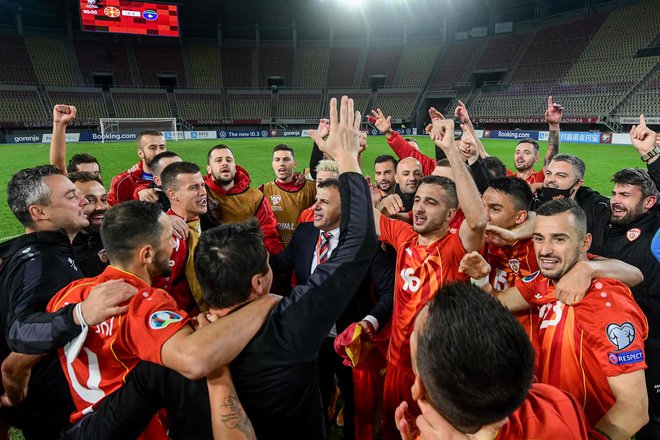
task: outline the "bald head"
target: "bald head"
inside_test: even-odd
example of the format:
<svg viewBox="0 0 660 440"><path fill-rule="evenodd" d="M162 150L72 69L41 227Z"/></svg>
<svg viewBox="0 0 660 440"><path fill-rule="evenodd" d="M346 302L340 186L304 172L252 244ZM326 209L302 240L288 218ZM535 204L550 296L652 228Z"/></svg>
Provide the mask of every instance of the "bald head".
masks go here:
<svg viewBox="0 0 660 440"><path fill-rule="evenodd" d="M395 180L402 192L410 194L415 193L420 183L423 176L422 167L419 161L411 157L400 160L396 169Z"/></svg>

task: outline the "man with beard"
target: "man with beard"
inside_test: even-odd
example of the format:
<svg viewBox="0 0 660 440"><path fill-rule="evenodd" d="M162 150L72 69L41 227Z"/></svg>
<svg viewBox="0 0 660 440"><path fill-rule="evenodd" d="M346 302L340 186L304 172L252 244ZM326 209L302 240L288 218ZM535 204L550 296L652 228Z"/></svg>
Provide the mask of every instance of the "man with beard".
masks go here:
<svg viewBox="0 0 660 440"><path fill-rule="evenodd" d="M403 401L407 401L413 412L418 412L410 392L414 379L410 356L409 342L415 315L436 292L438 287L450 281L467 279L458 270L459 263L466 252L478 250L482 247L487 220L483 204L476 186L454 141L454 121L434 118L431 135L437 146L445 151L453 172L454 180L437 176L425 176L414 197L412 226L404 222L388 219L375 209L376 231L384 242L393 246L397 252L397 260L392 328L384 390L383 417L383 438L387 440L399 437L394 421L395 408ZM455 214L459 202L464 212L465 218L458 231L450 229L449 224ZM372 190L374 204L378 203L379 195Z"/></svg>
<svg viewBox="0 0 660 440"><path fill-rule="evenodd" d="M537 212L533 236L534 246L540 271L517 281L515 287L494 293L510 311L518 311L538 307L541 323L539 327L539 342L540 352L537 374L539 382L555 386L570 393L583 404L589 427L608 439L622 440L631 438L648 420L644 370L645 366L644 341L648 333L647 321L625 284L610 278L595 278L583 284L585 295L576 302L562 302L555 297L556 284L579 262L587 259L587 251L591 244L591 234L587 233L587 224L585 212L572 199L558 199L544 204ZM490 270L477 253L463 260L462 267L474 278L480 278Z"/></svg>
<svg viewBox="0 0 660 440"><path fill-rule="evenodd" d="M396 168L395 179L396 185L394 190L394 194L398 195L402 202L403 208L403 212L411 212L413 205L416 191L420 184L424 175L422 171L422 167L420 163L417 159L410 157L399 160Z"/></svg>
<svg viewBox="0 0 660 440"><path fill-rule="evenodd" d="M164 290L150 286L154 277L167 275L169 271L169 257L173 248L171 220L157 204L139 201L128 201L107 210L101 230L101 235L112 264L98 277L75 281L59 291L49 302L47 311L56 312L64 308L80 308L77 304L87 298L93 286L111 279L122 279L140 293L121 303L124 312L120 318L106 320L92 330L81 319L83 330L79 337L59 351L60 362L67 378L76 408L70 419L75 424L62 435L68 439L106 439L117 438L168 439L167 430L153 414L164 405L190 405L180 394L163 396L155 395L142 401L144 391L159 378L173 376L170 381L159 380L159 389L168 387L176 378L167 368L175 371L189 379L201 379L229 363L261 327L266 316L278 299L267 295L220 320L210 323L200 314L196 322L205 324L193 332L190 318ZM189 427L204 433L210 431L208 408L198 407L188 416L191 421L205 420L206 424ZM168 411L168 416L175 418L177 413ZM198 438L211 438L207 435Z"/></svg>
<svg viewBox="0 0 660 440"><path fill-rule="evenodd" d="M162 171L160 178L162 185L162 190L169 200L171 207L166 213L171 216L175 216L185 221L189 232L187 240L182 240L176 235L172 237L175 243L174 249L170 257L169 267L171 273L165 276L154 277L152 286L161 288L169 293L175 300L180 308L189 313L207 309L204 303L194 270L193 254L201 233L200 216L207 212L207 197L206 188L199 167L194 163L178 161L169 165Z"/></svg>
<svg viewBox="0 0 660 440"><path fill-rule="evenodd" d="M152 161L156 155L166 150L166 144L164 136L161 132L154 130L147 130L140 132L137 136L137 153L141 160L135 167L135 171L129 171L123 172L116 176L112 179L108 196L108 202L110 206L129 200L132 200L135 189L140 185L149 184L153 179L153 172L151 168Z"/></svg>
<svg viewBox="0 0 660 440"><path fill-rule="evenodd" d="M277 179L262 185L258 188L270 202L272 210L277 220L277 228L280 240L284 248L288 245L298 224L298 220L302 212L314 203L316 187L314 182L308 180L298 183L294 178L294 171L297 164L293 150L289 145L281 144L274 147L273 154L272 167Z"/></svg>
<svg viewBox="0 0 660 440"><path fill-rule="evenodd" d="M398 162L392 155L381 155L376 158L374 164L374 179L383 197L394 193L395 187L395 175Z"/></svg>
<svg viewBox="0 0 660 440"><path fill-rule="evenodd" d="M81 193L88 203L84 208L84 212L89 222L88 226L80 231L75 237L72 243L77 264L86 277L93 277L98 275L108 266L108 259L100 235L100 230L104 215L109 206L107 200L107 193L99 176L89 172L79 171L66 175Z"/></svg>
<svg viewBox="0 0 660 440"><path fill-rule="evenodd" d="M216 224L237 223L256 216L264 234L264 242L270 254L279 254L283 248L280 242L277 230L277 222L267 198L258 190L250 187L250 177L246 170L240 166L236 165L232 150L225 145L220 144L211 148L207 157L207 175L204 179L208 190L209 199L213 200L215 206L209 208L210 216Z"/></svg>
<svg viewBox="0 0 660 440"><path fill-rule="evenodd" d="M550 162L545 171L545 177L541 188L535 195L532 206L533 211L545 202L560 198L570 198L575 200L582 206L581 200L586 196L586 191L579 191L584 183L584 178L586 167L583 161L576 156L568 154L557 154Z"/></svg>

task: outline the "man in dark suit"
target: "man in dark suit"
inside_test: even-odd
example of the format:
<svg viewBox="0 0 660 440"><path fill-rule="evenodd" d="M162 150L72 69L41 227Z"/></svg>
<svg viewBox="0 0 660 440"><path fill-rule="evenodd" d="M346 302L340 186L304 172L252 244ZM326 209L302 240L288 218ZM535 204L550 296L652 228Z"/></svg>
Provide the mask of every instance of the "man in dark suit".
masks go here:
<svg viewBox="0 0 660 440"><path fill-rule="evenodd" d="M352 369L342 364L342 358L334 352L334 338L354 322L361 326L366 339L372 339L378 330L386 326L391 318L393 299L395 257L392 253L386 253L380 247L371 261L369 270L353 298L335 324L322 345L318 359L319 381L325 416L328 417L328 409L335 386L334 376L337 375L344 405L344 439L353 439L355 434L354 421L353 382ZM290 243L280 255L271 255L270 260L274 275L289 279L294 272L296 284L306 284L310 275L316 271L318 266L331 258L339 240L339 229L341 214L341 205L339 182L335 179L328 179L318 184L314 212L314 221L299 224Z"/></svg>

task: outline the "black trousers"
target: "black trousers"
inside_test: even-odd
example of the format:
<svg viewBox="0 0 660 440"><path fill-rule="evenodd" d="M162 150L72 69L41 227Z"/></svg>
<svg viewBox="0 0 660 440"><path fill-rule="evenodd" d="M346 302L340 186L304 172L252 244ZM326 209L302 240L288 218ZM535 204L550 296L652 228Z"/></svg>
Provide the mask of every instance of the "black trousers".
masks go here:
<svg viewBox="0 0 660 440"><path fill-rule="evenodd" d="M92 440L131 439L137 438L144 430L153 416L162 408L166 408L169 425L169 436L174 440L213 439L208 392L205 379L194 381L188 380L173 370L147 362L141 362L130 374L125 385L117 391L104 399L97 411L86 416L79 422L62 433L60 438L68 440Z"/></svg>
<svg viewBox="0 0 660 440"><path fill-rule="evenodd" d="M354 392L352 372L352 368L343 365L342 359L334 350L334 338L326 337L319 352L318 359L319 387L320 386L323 407L326 420L326 426L331 427L330 421L327 418L327 410L330 398L335 385L334 377L336 375L342 399L344 403L343 416L344 414L343 439L350 440L354 439L355 435L354 414Z"/></svg>
<svg viewBox="0 0 660 440"><path fill-rule="evenodd" d="M647 343L645 350L647 368L645 372L647 391L649 403L649 423L640 430L636 435L636 440L655 440L660 439L660 348L656 348L650 347Z"/></svg>

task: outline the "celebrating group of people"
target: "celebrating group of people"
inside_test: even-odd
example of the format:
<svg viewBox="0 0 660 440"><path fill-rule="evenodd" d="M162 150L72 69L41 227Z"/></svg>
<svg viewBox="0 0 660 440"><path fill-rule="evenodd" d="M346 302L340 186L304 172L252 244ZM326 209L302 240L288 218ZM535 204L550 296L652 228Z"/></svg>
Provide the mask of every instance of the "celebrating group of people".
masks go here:
<svg viewBox="0 0 660 440"><path fill-rule="evenodd" d="M515 171L485 151L462 101L455 110L463 135L455 136L454 120L431 108L426 132L435 145L435 158L424 155L414 139L402 138L378 108L368 118L385 136L394 154L376 157L372 179L361 160L368 140L352 99L330 100L330 118L310 133L314 143L308 172L298 173L295 151L285 143L273 147L274 180L253 189L248 171L236 163L230 146L219 144L209 150L205 170L168 150L163 134L152 129L137 136L138 165L112 178L108 192L103 185L101 164L91 155L78 153L66 162L65 131L76 115L75 106L54 106L50 164L17 171L7 185L8 204L26 233L0 245L2 387L0 416L6 424L21 429L27 439L244 439L325 439L333 423L343 428L343 438L424 439L660 439L660 263L660 237L652 241L659 228L660 149L643 116L630 132L631 142L648 169L630 168L615 172L610 199L585 186L586 168L580 157L560 152L559 134L563 108L549 97L545 117L549 125L548 148L540 170L540 146L532 139L519 140L514 153Z"/></svg>

